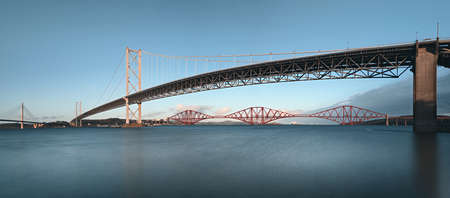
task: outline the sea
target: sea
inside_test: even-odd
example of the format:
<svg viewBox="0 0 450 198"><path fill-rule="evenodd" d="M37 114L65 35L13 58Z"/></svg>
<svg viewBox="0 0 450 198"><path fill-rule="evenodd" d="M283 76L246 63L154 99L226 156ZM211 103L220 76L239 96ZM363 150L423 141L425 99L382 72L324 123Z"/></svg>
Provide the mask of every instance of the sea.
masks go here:
<svg viewBox="0 0 450 198"><path fill-rule="evenodd" d="M442 133L427 135L414 134L411 127L389 126L338 126L334 125L312 126L289 125L251 126L197 126L165 126L138 128L85 128L0 130L0 198L29 197L178 197L228 197L378 197L450 197L450 133Z"/></svg>

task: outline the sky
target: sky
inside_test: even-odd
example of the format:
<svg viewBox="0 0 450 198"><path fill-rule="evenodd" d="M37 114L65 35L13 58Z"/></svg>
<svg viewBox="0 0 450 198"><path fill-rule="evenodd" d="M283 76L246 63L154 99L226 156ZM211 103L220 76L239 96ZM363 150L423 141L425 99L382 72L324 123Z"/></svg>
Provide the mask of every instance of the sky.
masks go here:
<svg viewBox="0 0 450 198"><path fill-rule="evenodd" d="M119 83L125 74L125 67L120 67L125 48L142 49L149 52L180 56L260 53L339 49L415 41L417 35L418 39L436 38L436 22L440 23L440 37L450 37L450 22L449 1L310 1L168 1L37 1L3 0L0 9L0 94L1 101L0 113L9 111L23 102L34 115L47 120L72 120L76 101L82 101L84 111L125 95L125 83ZM376 111L398 114L412 113L412 100L405 95L412 93L412 72L406 72L401 78L394 79L335 80L281 83L233 88L184 95L143 103L143 118L158 118L165 117L187 108L199 109L211 114L232 112L252 106L263 106L292 112L311 111L342 103L365 105ZM143 88L154 86L159 73L143 66ZM125 109L121 108L96 115L90 118L125 117ZM406 93L398 97L399 104L411 104L400 106L382 99L391 96L393 92ZM443 83L449 83L449 70L439 68L438 75ZM448 87L440 85L439 91L448 97ZM151 58L144 56L144 65L151 66ZM383 92L377 97L367 97L374 91ZM390 91L383 91L388 86ZM445 105L441 111L446 112Z"/></svg>

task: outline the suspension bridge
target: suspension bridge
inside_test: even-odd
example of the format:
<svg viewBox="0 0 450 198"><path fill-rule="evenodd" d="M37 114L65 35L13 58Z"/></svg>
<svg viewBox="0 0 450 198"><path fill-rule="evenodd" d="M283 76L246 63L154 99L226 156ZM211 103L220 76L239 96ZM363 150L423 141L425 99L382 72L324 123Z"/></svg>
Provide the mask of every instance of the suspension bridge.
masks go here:
<svg viewBox="0 0 450 198"><path fill-rule="evenodd" d="M148 52L141 49L137 50L126 48L125 53L125 95L106 103L95 107L76 116L71 122L75 125L81 125L82 119L103 112L125 106L126 122L128 126L130 119L136 119L138 127L142 122L142 103L148 101L179 95L211 90L252 85L298 81L341 79L386 78L397 78L407 71L412 71L414 75L414 132L435 132L438 128L436 120L437 115L436 104L436 74L438 65L450 68L450 39L434 39L407 43L362 48L335 50L327 50L296 52L207 56L170 56ZM147 55L147 70L149 74L149 83L146 89L142 89L142 75L143 55ZM124 81L120 80L116 87ZM108 88L113 80L108 83ZM131 106L136 104L137 108Z"/></svg>
<svg viewBox="0 0 450 198"><path fill-rule="evenodd" d="M167 118L168 121L174 121L184 125L192 125L203 120L212 119L225 119L223 118L239 120L250 125L264 125L276 120L286 118L297 118L301 117L305 118L317 118L326 119L344 125L350 125L359 124L365 121L376 119L384 118L388 121L388 115L362 108L350 105L344 105L342 106L335 107L314 113L310 114L298 114L290 113L274 109L263 107L251 107L226 115L217 115L213 116L193 110L185 110Z"/></svg>

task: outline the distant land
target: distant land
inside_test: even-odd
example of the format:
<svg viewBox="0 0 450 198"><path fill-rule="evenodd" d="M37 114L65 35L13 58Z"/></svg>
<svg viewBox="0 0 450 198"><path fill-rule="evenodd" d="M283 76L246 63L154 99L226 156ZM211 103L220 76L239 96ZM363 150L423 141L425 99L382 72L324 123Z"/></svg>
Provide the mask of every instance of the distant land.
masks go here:
<svg viewBox="0 0 450 198"><path fill-rule="evenodd" d="M83 120L83 127L91 127L114 128L118 128L122 127L125 123L125 119L115 118L109 118L107 119L89 119ZM413 117L410 115L405 115L403 116L397 116L389 118L389 126L408 126L413 125ZM158 120L142 120L143 126L150 126L173 125L181 125L173 122L168 122L162 118ZM70 128L72 127L69 122L63 121L47 122L39 128ZM212 122L214 121L196 123L196 125L247 125L246 123L237 121L224 120L226 121ZM443 116L438 116L439 125L441 126L441 131L450 132L450 116L441 115ZM376 119L360 123L360 125L386 125L386 119ZM4 123L0 125L0 129L15 129L20 128L20 123ZM312 125L310 124L301 124L303 123L295 124L283 124L275 122L272 122L268 125ZM33 126L28 124L24 124L24 128L33 128ZM130 120L131 123L136 123L136 120Z"/></svg>
<svg viewBox="0 0 450 198"><path fill-rule="evenodd" d="M50 122L46 123L42 126L39 128L67 128L71 127L70 123L69 123L65 121L57 121L53 122ZM20 128L20 123L0 123L0 129L16 129ZM24 128L33 128L33 125L24 123Z"/></svg>

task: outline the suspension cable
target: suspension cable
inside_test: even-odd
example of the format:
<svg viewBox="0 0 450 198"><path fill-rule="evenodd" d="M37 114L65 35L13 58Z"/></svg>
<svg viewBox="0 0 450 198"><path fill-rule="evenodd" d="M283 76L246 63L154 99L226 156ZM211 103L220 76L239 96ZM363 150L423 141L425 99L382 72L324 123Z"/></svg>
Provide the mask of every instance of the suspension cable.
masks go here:
<svg viewBox="0 0 450 198"><path fill-rule="evenodd" d="M125 53L122 53L122 55L119 63L114 70L113 74L106 87L102 93L97 101L95 106L97 106L100 101L102 100L106 93L106 92L109 88L117 72L119 67L123 64L123 60L124 60Z"/></svg>
<svg viewBox="0 0 450 198"><path fill-rule="evenodd" d="M39 120L38 119L36 116L32 114L30 110L24 105L23 107L25 112L23 113L25 113L24 118L26 114L28 116L32 119L31 120L35 121Z"/></svg>
<svg viewBox="0 0 450 198"><path fill-rule="evenodd" d="M158 54L150 52L143 50L143 52L149 55L162 57L169 58L189 59L190 58L215 58L244 57L266 56L281 55L291 55L300 54L319 53L338 52L348 50L346 49L340 49L336 50L321 50L311 51L307 51L295 52L297 51L291 52L285 52L275 53L269 52L271 53L255 54L246 54L226 55L206 56L173 56L161 54Z"/></svg>
<svg viewBox="0 0 450 198"><path fill-rule="evenodd" d="M191 58L217 58L238 57L249 57L264 56L285 55L307 54L316 53L321 53L338 52L349 51L363 49L368 49L392 45L410 44L412 42L400 42L396 43L393 43L378 45L370 47L350 48L345 49L327 50L302 51L284 52L273 53L273 52L268 53L256 54L243 54L227 55L205 56L172 56L163 54L159 54L150 52L143 50L143 52L149 55L170 58L178 58L182 59ZM441 40L449 39L450 37L445 37L447 38L441 38Z"/></svg>
<svg viewBox="0 0 450 198"><path fill-rule="evenodd" d="M119 84L120 86L125 78L125 76L123 76L120 80L119 82L113 90L110 95L107 99L108 100L110 100L116 92L119 86Z"/></svg>
<svg viewBox="0 0 450 198"><path fill-rule="evenodd" d="M20 106L22 105L17 105L13 107L14 108L9 109L6 111L1 113L0 116L5 116L7 118L11 118L8 116L12 116L13 117L19 114L20 110Z"/></svg>

